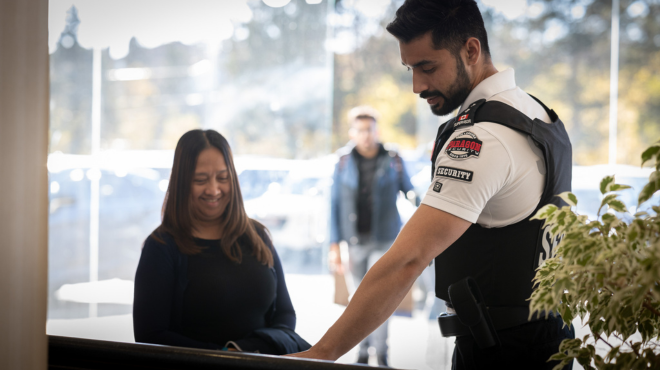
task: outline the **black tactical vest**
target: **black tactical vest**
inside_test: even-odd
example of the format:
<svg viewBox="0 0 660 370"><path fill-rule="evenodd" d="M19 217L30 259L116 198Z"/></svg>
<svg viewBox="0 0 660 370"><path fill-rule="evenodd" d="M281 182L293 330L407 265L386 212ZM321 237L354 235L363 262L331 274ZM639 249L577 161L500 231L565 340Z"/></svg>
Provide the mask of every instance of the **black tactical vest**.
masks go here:
<svg viewBox="0 0 660 370"><path fill-rule="evenodd" d="M572 150L568 135L563 124L554 111L550 110L539 100L532 96L546 111L553 123L549 124L537 119L533 120L514 108L502 102L481 100L475 102L457 116L440 126L436 139L432 160L433 176L435 172L436 158L455 129L474 125L483 121L497 123L529 135L533 141L543 152L546 170L545 184L541 199L535 210L524 220L514 224L498 228L485 228L475 223L454 243L435 259L436 283L436 296L449 303L448 287L468 276L474 278L480 287L486 305L490 307L503 306L528 306L528 299L531 295L533 288L532 280L536 269L543 261L552 256L552 250L558 243L558 238L551 240L549 233L543 229L543 221L529 219L543 206L550 203L560 206L566 205L556 194L571 190L572 168Z"/></svg>

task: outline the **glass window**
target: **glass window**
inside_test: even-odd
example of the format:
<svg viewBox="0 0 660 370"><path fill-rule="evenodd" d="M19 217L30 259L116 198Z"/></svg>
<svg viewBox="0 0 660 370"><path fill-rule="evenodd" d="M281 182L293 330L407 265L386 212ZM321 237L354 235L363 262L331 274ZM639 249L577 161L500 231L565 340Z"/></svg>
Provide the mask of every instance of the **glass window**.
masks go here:
<svg viewBox="0 0 660 370"><path fill-rule="evenodd" d="M50 183L50 232L49 327L56 332L67 323L56 320L98 318L131 314L132 284L143 241L159 224L163 199L168 183L174 148L180 136L192 128L212 128L224 134L232 144L245 201L257 201L289 179L303 159L327 156L331 149L332 54L325 50L328 28L325 20L330 9L327 2L295 1L279 8L260 1L217 2L200 0L186 3L166 2L154 9L152 2L54 0L50 2L51 110L49 171ZM314 241L297 240L297 249L313 250L315 274L322 273L322 256L327 218L325 214L315 221L323 231L307 231ZM325 205L327 191L303 195ZM284 257L290 244L285 233L280 242ZM269 225L276 232L279 220ZM121 338L132 340L131 331ZM295 229L297 220L287 221ZM268 224L269 215L259 218ZM293 217L285 212L281 217Z"/></svg>
<svg viewBox="0 0 660 370"><path fill-rule="evenodd" d="M194 0L156 3L136 0L50 0L50 153L48 161L50 201L48 333L133 342L131 318L132 283L144 239L159 225L163 200L168 184L175 145L183 133L196 128L217 130L227 137L232 147L247 212L269 228L287 274L287 281L298 316L298 332L314 344L344 310L333 302L334 283L326 265L329 231L329 195L337 155L349 147L347 113L354 106L368 104L380 111L380 139L401 154L418 195L424 194L430 183L429 158L438 125L447 117L432 116L425 102L412 93L411 74L401 64L397 41L384 29L403 1L339 0ZM493 60L498 70L515 67L517 84L552 107L565 123L572 141L575 166L574 189L580 200L578 211L594 217L601 198L592 179L615 173L636 188L623 196L628 206L637 208L635 197L648 170L638 169L640 152L660 137L656 118L660 112L660 4L656 1L621 1L618 70L616 167L597 167L609 162L612 2L592 1L480 0ZM409 317L395 316L390 328L391 365L405 368L442 368L450 364L453 340L440 338L434 318L443 306L434 296L432 269L421 276L413 290L414 308ZM403 194L398 204L402 217L407 220L414 210ZM355 350L339 361L355 362Z"/></svg>

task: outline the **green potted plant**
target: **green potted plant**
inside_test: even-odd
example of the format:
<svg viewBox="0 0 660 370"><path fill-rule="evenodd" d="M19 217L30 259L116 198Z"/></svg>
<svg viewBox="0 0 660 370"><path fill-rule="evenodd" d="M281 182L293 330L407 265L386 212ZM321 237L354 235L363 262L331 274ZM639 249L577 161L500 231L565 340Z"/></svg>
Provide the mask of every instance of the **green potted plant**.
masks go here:
<svg viewBox="0 0 660 370"><path fill-rule="evenodd" d="M660 369L660 205L652 205L653 215L642 211L634 214L631 222L627 223L617 216L628 211L616 192L630 187L615 183L615 176L607 176L600 182L600 191L603 196L597 220L589 220L586 216L576 214L572 209L579 201L574 194L568 192L558 195L569 205L560 208L550 204L539 210L535 218L544 219L552 234L561 238L553 258L548 259L537 271L535 282L538 286L530 298L531 311L559 312L567 326L578 316L589 326L590 335L562 342L559 352L550 358L562 362L553 369L558 370L575 359L586 369ZM654 170L638 198L640 205L651 198L660 188L660 141L642 153L642 166L647 162L654 163ZM603 351L596 351L596 345L607 348Z"/></svg>

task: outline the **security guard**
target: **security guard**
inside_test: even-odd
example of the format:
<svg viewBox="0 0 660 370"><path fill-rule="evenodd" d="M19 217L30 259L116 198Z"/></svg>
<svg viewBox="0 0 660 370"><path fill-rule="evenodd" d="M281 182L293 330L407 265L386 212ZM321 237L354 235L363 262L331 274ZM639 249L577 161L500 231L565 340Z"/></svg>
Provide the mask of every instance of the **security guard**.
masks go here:
<svg viewBox="0 0 660 370"><path fill-rule="evenodd" d="M564 327L560 316L536 316L529 320L528 299L533 289L532 282L536 267L550 256L557 240L551 240L539 221L530 221L536 210L548 203L560 204L555 195L570 189L572 163L570 142L564 126L555 113L516 86L513 69L498 71L492 63L482 16L474 0L406 0L386 29L398 39L403 64L413 71L413 92L426 99L434 115L447 115L460 107L458 115L441 126L436 137L433 159L432 183L420 207L404 227L391 248L368 273L346 311L313 348L296 356L335 360L380 324L394 310L416 278L432 259L436 261L436 295L447 302L448 313L439 319L443 336L457 336L452 369L552 369L558 362L546 362L557 351L562 340L575 337L573 327Z"/></svg>

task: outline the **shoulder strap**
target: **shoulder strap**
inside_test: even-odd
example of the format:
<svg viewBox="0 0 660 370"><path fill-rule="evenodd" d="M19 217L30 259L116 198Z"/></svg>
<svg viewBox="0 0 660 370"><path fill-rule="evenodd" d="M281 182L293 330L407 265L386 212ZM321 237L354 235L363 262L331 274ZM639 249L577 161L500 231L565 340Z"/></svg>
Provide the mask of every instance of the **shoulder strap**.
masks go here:
<svg viewBox="0 0 660 370"><path fill-rule="evenodd" d="M474 120L475 114L486 101L485 99L481 99L474 102L467 107L456 116L447 121L440 126L434 144L433 154L431 159L432 163L431 168L431 179L433 179L435 172L435 163L440 151L453 132L458 128L466 127L474 125L478 121Z"/></svg>
<svg viewBox="0 0 660 370"><path fill-rule="evenodd" d="M554 122L558 120L558 115L551 109L547 107L544 103L534 96L530 94L527 94L531 97L544 108L544 109L549 116L552 122Z"/></svg>
<svg viewBox="0 0 660 370"><path fill-rule="evenodd" d="M521 112L505 103L497 101L486 101L484 98L474 102L455 117L441 125L436 138L432 160L432 179L435 172L435 162L440 151L453 132L457 129L471 126L484 121L497 123L530 135L534 140L537 136L538 124ZM536 98L530 95L535 100L544 108L554 123L558 119L556 113L548 108Z"/></svg>
<svg viewBox="0 0 660 370"><path fill-rule="evenodd" d="M528 135L542 152L546 171L544 190L538 208L550 202L555 203L559 206L563 204L559 197L555 199L555 195L570 189L572 155L570 140L563 124L556 113L535 97L530 95L533 99L541 105L551 119L551 123L547 123L537 118L533 120L523 113L505 103L497 101L490 101L482 105L475 114L475 123L485 121L497 123Z"/></svg>

